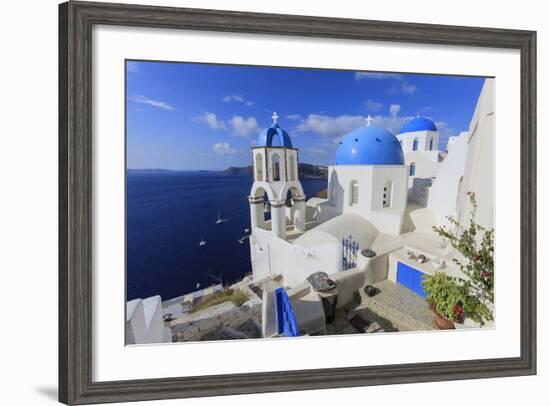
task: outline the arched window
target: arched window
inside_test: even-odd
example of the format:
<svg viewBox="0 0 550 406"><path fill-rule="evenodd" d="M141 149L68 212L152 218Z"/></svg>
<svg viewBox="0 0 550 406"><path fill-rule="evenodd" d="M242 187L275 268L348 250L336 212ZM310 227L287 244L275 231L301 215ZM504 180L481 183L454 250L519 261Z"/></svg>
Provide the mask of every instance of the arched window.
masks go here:
<svg viewBox="0 0 550 406"><path fill-rule="evenodd" d="M295 181L296 179L296 175L295 166L296 164L294 155L291 155L289 159L290 175L290 181Z"/></svg>
<svg viewBox="0 0 550 406"><path fill-rule="evenodd" d="M415 138L413 141L413 145L412 150L414 151L418 150L418 145L419 141L418 138Z"/></svg>
<svg viewBox="0 0 550 406"><path fill-rule="evenodd" d="M261 154L259 152L256 156L256 180L259 181L263 181L263 158Z"/></svg>
<svg viewBox="0 0 550 406"><path fill-rule="evenodd" d="M280 157L277 153L272 156L272 180L275 181L280 181Z"/></svg>
<svg viewBox="0 0 550 406"><path fill-rule="evenodd" d="M356 205L358 204L359 196L359 189L358 182L354 180L350 183L349 200L349 205L351 206Z"/></svg>
<svg viewBox="0 0 550 406"><path fill-rule="evenodd" d="M430 138L429 149L429 150L433 150L433 145L434 141L433 137L431 140Z"/></svg>
<svg viewBox="0 0 550 406"><path fill-rule="evenodd" d="M409 176L415 176L416 172L416 165L413 161L413 163L411 163L409 171Z"/></svg>
<svg viewBox="0 0 550 406"><path fill-rule="evenodd" d="M391 207L392 203L392 182L388 180L389 181L386 181L384 186L382 200L382 207L386 208L387 207Z"/></svg>

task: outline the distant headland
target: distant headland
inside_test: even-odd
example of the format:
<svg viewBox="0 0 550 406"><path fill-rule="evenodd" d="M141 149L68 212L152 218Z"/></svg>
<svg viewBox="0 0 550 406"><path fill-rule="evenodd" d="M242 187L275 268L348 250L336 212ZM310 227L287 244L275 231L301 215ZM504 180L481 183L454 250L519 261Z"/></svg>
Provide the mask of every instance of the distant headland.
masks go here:
<svg viewBox="0 0 550 406"><path fill-rule="evenodd" d="M328 179L328 168L325 166L315 165L304 163L299 163L298 165L299 179ZM229 174L243 175L248 174L253 175L253 167L252 165L244 167L230 167L222 172Z"/></svg>
<svg viewBox="0 0 550 406"><path fill-rule="evenodd" d="M304 163L298 163L298 170L300 179L328 179L328 167L324 166ZM244 167L236 167L232 166L224 170L199 170L191 171L187 170L184 172L220 172L231 175L253 175L253 165ZM134 172L180 172L183 170L178 170L158 168L132 169L127 169L127 173Z"/></svg>

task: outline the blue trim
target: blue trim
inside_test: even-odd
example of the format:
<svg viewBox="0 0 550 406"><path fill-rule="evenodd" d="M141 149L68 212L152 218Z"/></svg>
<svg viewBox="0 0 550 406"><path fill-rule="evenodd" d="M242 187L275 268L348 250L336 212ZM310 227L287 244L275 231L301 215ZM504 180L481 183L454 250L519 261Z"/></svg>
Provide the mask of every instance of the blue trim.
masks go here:
<svg viewBox="0 0 550 406"><path fill-rule="evenodd" d="M416 269L401 262L398 262L397 275L397 282L411 290L420 296L426 299L427 295L422 285L422 277L424 274Z"/></svg>
<svg viewBox="0 0 550 406"><path fill-rule="evenodd" d="M278 333L288 337L292 337L299 336L298 326L292 308L289 298L284 288L279 288L275 290L275 301Z"/></svg>
<svg viewBox="0 0 550 406"><path fill-rule="evenodd" d="M416 170L416 165L413 161L413 163L411 163L409 171L409 176L415 176Z"/></svg>

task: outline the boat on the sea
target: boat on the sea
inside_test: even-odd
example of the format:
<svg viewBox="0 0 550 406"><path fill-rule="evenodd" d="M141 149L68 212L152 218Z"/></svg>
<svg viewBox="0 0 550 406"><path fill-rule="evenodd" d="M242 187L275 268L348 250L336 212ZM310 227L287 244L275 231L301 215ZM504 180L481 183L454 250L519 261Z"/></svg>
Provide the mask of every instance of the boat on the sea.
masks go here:
<svg viewBox="0 0 550 406"><path fill-rule="evenodd" d="M241 245L245 243L244 242L247 238L251 238L250 237L249 235L244 235L242 238L238 239L238 241Z"/></svg>
<svg viewBox="0 0 550 406"><path fill-rule="evenodd" d="M218 216L216 222L214 223L219 224L224 223L228 221L228 220L221 217L221 213L219 209L218 214Z"/></svg>

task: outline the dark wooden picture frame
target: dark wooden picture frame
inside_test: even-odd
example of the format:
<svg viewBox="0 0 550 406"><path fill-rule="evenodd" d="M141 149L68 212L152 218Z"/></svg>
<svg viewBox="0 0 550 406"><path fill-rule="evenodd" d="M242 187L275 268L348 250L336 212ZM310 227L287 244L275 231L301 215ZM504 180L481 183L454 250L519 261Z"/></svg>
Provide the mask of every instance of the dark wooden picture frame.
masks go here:
<svg viewBox="0 0 550 406"><path fill-rule="evenodd" d="M283 15L101 3L70 2L59 5L59 401L68 404L79 404L208 396L404 383L526 375L536 374L536 32L511 30ZM313 37L516 49L520 51L521 65L521 281L520 287L521 319L521 352L518 358L484 359L476 360L258 373L243 373L227 375L102 382L92 381L92 153L92 28L95 24L300 36Z"/></svg>

